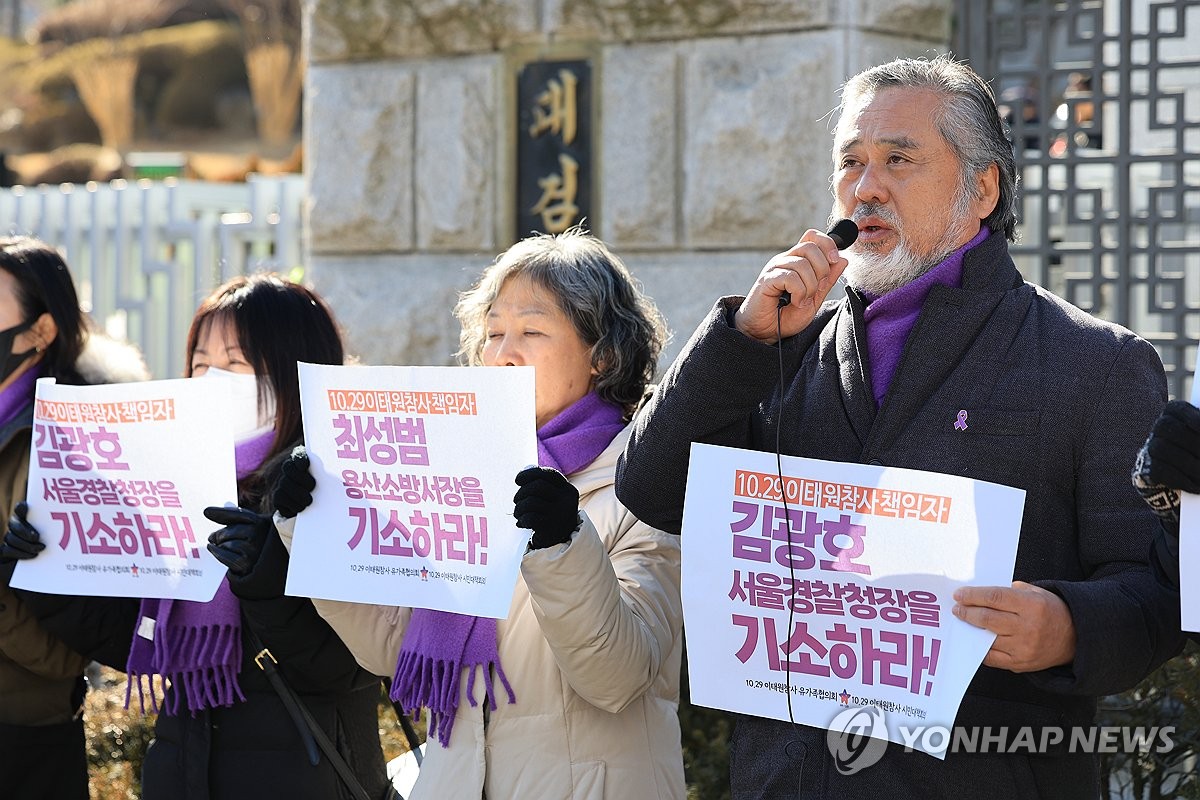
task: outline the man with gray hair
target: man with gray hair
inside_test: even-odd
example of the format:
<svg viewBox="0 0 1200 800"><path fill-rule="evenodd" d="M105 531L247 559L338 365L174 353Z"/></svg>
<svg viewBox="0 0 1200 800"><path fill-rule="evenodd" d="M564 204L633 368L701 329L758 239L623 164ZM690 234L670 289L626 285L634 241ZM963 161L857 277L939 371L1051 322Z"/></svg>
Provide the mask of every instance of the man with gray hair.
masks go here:
<svg viewBox="0 0 1200 800"><path fill-rule="evenodd" d="M944 761L894 746L871 768L843 776L826 747L824 730L747 716L738 718L729 753L734 798L1097 798L1101 790L1096 756L1041 736L1042 730L1094 725L1095 697L1129 689L1179 648L1178 614L1157 595L1145 561L1156 520L1128 483L1133 457L1167 398L1162 365L1152 346L1129 331L1094 318L1037 286L1024 282L1007 251L1015 229L1016 165L993 94L981 76L949 57L898 60L864 71L845 84L834 135L833 219L852 218L858 239L842 256L833 238L814 229L767 263L745 297L722 298L692 337L637 420L618 470L617 496L641 519L659 529L680 532L690 443L701 442L814 458L925 470L1005 484L1027 491L1012 586L960 588L953 615L997 634L958 711L957 727L1029 728L1043 751L948 753ZM825 300L840 275L849 286L845 298Z"/></svg>

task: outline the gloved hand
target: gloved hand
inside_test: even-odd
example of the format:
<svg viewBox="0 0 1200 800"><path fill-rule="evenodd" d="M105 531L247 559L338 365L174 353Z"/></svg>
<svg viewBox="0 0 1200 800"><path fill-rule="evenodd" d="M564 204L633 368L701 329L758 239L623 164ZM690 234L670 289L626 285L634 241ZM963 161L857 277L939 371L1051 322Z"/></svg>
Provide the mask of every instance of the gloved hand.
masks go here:
<svg viewBox="0 0 1200 800"><path fill-rule="evenodd" d="M8 523L8 528L0 548L0 565L6 565L14 563L18 560L31 559L37 556L45 547L40 538L40 534L26 519L28 505L23 501L16 505Z"/></svg>
<svg viewBox="0 0 1200 800"><path fill-rule="evenodd" d="M232 576L243 577L252 572L258 562L265 543L273 525L270 518L242 508L208 507L203 512L206 518L224 527L210 534L207 548L221 563L227 566Z"/></svg>
<svg viewBox="0 0 1200 800"><path fill-rule="evenodd" d="M300 445L294 448L281 467L280 475L273 489L271 501L274 508L284 518L295 517L313 502L312 492L316 485L310 469L310 461L304 446Z"/></svg>
<svg viewBox="0 0 1200 800"><path fill-rule="evenodd" d="M579 492L561 472L551 468L539 467L529 467L517 474L515 482L521 487L514 497L514 513L518 527L534 530L529 545L530 549L540 549L567 542L580 523L578 510Z"/></svg>
<svg viewBox="0 0 1200 800"><path fill-rule="evenodd" d="M1138 454L1132 476L1133 483L1143 498L1162 519L1169 523L1179 523L1180 492L1200 493L1200 409L1182 401L1172 401L1167 405Z"/></svg>
<svg viewBox="0 0 1200 800"><path fill-rule="evenodd" d="M209 535L208 549L220 562L228 567L230 587L239 598L251 600L269 599L283 595L286 579L288 556L270 517L240 508L209 507L204 510L205 517L218 524L226 526Z"/></svg>

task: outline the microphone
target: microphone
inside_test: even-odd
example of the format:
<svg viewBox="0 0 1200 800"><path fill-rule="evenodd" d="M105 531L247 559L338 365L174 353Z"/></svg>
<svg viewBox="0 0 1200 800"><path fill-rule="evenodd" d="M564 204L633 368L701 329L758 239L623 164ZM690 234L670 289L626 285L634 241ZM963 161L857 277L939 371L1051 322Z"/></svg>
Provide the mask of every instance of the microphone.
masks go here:
<svg viewBox="0 0 1200 800"><path fill-rule="evenodd" d="M856 223L849 219L841 219L827 233L833 240L839 250L843 250L853 245L859 235L859 229ZM791 303L790 293L785 290L779 295L778 308L782 309Z"/></svg>

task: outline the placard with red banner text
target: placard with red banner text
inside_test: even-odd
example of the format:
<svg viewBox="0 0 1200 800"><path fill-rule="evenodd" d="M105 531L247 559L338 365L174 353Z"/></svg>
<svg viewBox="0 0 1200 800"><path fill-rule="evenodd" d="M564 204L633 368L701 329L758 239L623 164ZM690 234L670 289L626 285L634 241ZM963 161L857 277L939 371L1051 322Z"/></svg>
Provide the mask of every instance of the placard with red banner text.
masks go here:
<svg viewBox="0 0 1200 800"><path fill-rule="evenodd" d="M516 527L513 515L516 473L537 461L532 367L496 369L456 367L328 366L301 363L300 379L306 444L316 485L311 506L297 516L287 583L287 594L336 600L425 608L498 618L507 616L520 563L530 532Z"/></svg>
<svg viewBox="0 0 1200 800"><path fill-rule="evenodd" d="M206 602L211 600L227 569L206 550L207 535L218 526L203 517L204 507L237 502L233 431L230 421L230 388L226 381L181 379L92 386L69 386L45 377L37 381L27 496L29 521L39 532L46 547L36 558L18 563L11 586L47 593L105 596L167 598Z"/></svg>
<svg viewBox="0 0 1200 800"><path fill-rule="evenodd" d="M886 712L889 740L903 744L900 726L952 724L965 691L995 637L952 616L953 590L964 585L1011 585L1025 491L951 475L783 456L781 473L774 454L693 443L683 518L683 596L692 702L716 708L826 728L837 714L850 707L875 706ZM937 740L913 745L943 759Z"/></svg>

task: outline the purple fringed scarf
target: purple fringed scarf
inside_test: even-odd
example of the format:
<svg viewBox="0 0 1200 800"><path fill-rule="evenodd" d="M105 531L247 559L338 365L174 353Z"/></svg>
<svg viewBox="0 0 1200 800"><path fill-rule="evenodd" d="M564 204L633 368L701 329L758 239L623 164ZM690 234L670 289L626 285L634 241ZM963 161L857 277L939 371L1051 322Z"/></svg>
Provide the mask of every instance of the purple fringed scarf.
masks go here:
<svg viewBox="0 0 1200 800"><path fill-rule="evenodd" d="M161 680L168 679L174 689L163 709L167 714L178 714L185 695L188 710L194 714L203 709L229 705L245 699L237 680L242 660L240 604L229 586L227 578L223 578L212 600L205 603L178 600L146 598L142 600L126 671L129 677L125 705L129 706L133 684L137 684L141 709L144 714L147 688L153 710L160 711L155 688L155 676L159 676L159 691L166 692ZM260 466L273 441L273 430L235 444L236 476L241 479ZM149 687L142 686L144 677Z"/></svg>
<svg viewBox="0 0 1200 800"><path fill-rule="evenodd" d="M478 705L474 693L476 667L483 666L486 700L492 710L497 708L492 671L493 667L508 695L509 703L516 703L516 696L499 662L496 619L425 609L414 609L400 652L390 696L418 718L422 706L429 710L429 736L436 736L443 747L448 746L458 705L461 674L465 669L468 673L467 696L472 707Z"/></svg>
<svg viewBox="0 0 1200 800"><path fill-rule="evenodd" d="M478 705L474 692L476 668L483 667L486 701L493 710L497 708L492 668L500 680L512 704L516 702L515 694L499 662L496 619L424 609L414 609L401 649L391 690L391 698L419 718L421 706L429 710L429 736L435 736L443 747L448 747L459 702L459 687L463 670L468 672L467 701L473 706ZM624 427L620 408L590 393L537 430L539 463L570 475L592 463Z"/></svg>
<svg viewBox="0 0 1200 800"><path fill-rule="evenodd" d="M159 691L165 691L161 679L168 679L174 689L163 709L167 714L179 714L182 696L186 695L187 709L194 714L203 709L231 705L237 700L244 700L237 678L242 659L240 607L227 582L223 578L213 599L205 603L164 599L142 599L138 622L126 670L129 677L125 702L128 708L133 684L137 683L141 708L145 712L145 693L142 677L148 678L148 690L153 710L159 711L155 687L155 675L159 675Z"/></svg>

